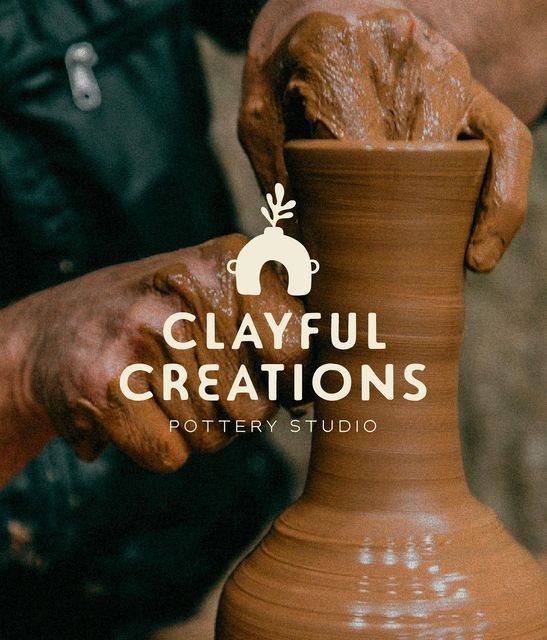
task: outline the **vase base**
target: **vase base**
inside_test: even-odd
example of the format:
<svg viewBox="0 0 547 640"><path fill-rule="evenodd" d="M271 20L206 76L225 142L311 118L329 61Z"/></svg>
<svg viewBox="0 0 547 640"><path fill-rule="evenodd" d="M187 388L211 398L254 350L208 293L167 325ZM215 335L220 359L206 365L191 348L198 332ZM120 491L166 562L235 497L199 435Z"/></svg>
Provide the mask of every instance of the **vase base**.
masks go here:
<svg viewBox="0 0 547 640"><path fill-rule="evenodd" d="M544 640L547 636L547 596L545 575L529 553L519 546L504 529L492 510L470 498L465 521L459 509L437 514L350 514L301 500L278 519L270 533L257 548L238 568L225 587L217 623L217 640L347 640L357 638L380 640ZM301 528L302 523L308 523L308 529Z"/></svg>

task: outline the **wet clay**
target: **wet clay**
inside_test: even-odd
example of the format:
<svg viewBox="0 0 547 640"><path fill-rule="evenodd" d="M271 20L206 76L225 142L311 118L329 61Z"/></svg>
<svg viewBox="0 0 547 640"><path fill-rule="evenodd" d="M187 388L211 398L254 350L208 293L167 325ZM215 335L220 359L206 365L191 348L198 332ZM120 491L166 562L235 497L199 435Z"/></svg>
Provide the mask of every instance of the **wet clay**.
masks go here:
<svg viewBox="0 0 547 640"><path fill-rule="evenodd" d="M234 276L226 269L227 261L238 256L248 238L235 234L186 249L104 269L30 297L2 310L4 326L25 326L26 336L12 349L24 362L25 379L14 377L13 396L17 401L5 406L25 409L4 421L0 440L20 455L7 458L0 473L0 484L5 483L37 453L35 432L47 425L46 442L58 432L71 444L79 456L91 461L112 441L141 465L158 472L172 471L184 463L191 451L214 451L233 437L232 424L222 425L220 420L265 420L278 410L276 403L270 400L260 372L260 363L284 364L278 383L280 399L288 398L293 364L304 362L309 351L300 347L300 318L304 309L301 301L291 296L270 263L261 273L263 296L239 296ZM162 368L165 363L181 365L187 373L188 400L182 400L176 392L165 402L162 396ZM195 349L179 350L169 347L163 336L163 324L171 314L182 311L194 313L196 322L178 322L172 333L180 340L196 340ZM144 363L153 369L151 374L132 374L130 387L136 392L153 392L151 399L136 402L124 396L120 387L120 373L130 363ZM206 364L220 365L216 373L218 401L205 400L199 394L198 366ZM240 366L246 365L258 395L256 401L243 394L229 401L227 392ZM250 314L263 341L260 349L247 342L238 349L229 348L245 315ZM292 315L284 332L282 348L276 348L263 313L272 313L277 322L286 313ZM215 315L217 340L225 342L226 349L207 349L205 319L208 312ZM197 429L170 431L170 419L196 421ZM12 426L17 439L9 433Z"/></svg>
<svg viewBox="0 0 547 640"><path fill-rule="evenodd" d="M390 8L373 10L377 3L370 3L371 10L350 17L319 12L308 15L297 22L266 60L250 57L247 62L244 83L244 99L240 116L240 138L250 157L258 178L265 190L270 190L276 180L287 181L282 152L284 140L308 138L330 138L365 141L372 144L393 140L424 142L454 141L463 138L483 138L491 148L491 162L481 198L481 206L466 253L467 266L478 271L489 271L494 267L522 222L525 213L532 146L529 131L511 112L472 77L465 57L448 42L408 11Z"/></svg>
<svg viewBox="0 0 547 640"><path fill-rule="evenodd" d="M507 534L493 511L470 496L461 461L457 398L459 353L463 330L464 255L489 153L485 142L412 143L394 142L369 145L357 142L311 140L288 143L286 161L299 213L304 244L320 265L306 308L323 314L356 312L359 319L372 311L378 314L378 339L386 343L386 350L367 349L366 323L362 323L356 346L346 352L333 348L326 325L322 327L315 346L317 364L339 363L357 380L362 363L381 373L388 362L400 370L410 361L426 365L421 377L428 391L424 400L409 403L398 392L392 401L373 391L369 401L363 402L358 384L346 398L336 401L316 400L317 420L376 421L374 433L353 430L348 433L315 431L307 481L302 497L276 521L270 533L232 575L224 589L217 622L216 640L341 640L357 638L380 640L515 639L542 640L547 637L547 596L545 575L534 559ZM332 373L331 390L340 389L340 377Z"/></svg>

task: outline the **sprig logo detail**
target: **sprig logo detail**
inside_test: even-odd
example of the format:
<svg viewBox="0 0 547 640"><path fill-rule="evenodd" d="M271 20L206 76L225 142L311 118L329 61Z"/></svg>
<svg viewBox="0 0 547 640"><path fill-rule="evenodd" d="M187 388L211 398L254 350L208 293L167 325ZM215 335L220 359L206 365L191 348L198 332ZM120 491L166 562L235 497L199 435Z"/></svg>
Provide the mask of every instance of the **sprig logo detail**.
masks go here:
<svg viewBox="0 0 547 640"><path fill-rule="evenodd" d="M285 235L282 228L276 225L281 220L293 217L292 209L297 205L293 199L283 204L285 192L282 184L278 182L275 186L275 202L272 194L268 193L266 197L270 210L263 206L261 210L262 215L267 219L271 226L265 228L263 233L249 241L243 248L236 259L230 260L227 264L227 270L236 276L236 288L241 295L257 295L261 294L260 275L262 268L266 262L273 261L279 262L286 268L288 275L288 285L287 290L290 295L301 296L306 295L311 291L312 275L319 270L319 264L317 260L311 259L307 250L302 243L295 239Z"/></svg>

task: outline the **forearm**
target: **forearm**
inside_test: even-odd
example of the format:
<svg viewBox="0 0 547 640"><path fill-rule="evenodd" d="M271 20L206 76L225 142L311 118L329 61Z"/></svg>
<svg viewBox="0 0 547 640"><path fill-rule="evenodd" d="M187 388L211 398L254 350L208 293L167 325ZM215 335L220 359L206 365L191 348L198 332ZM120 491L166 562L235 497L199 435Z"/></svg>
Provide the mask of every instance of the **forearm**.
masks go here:
<svg viewBox="0 0 547 640"><path fill-rule="evenodd" d="M487 87L490 92L511 108L520 119L529 124L544 110L547 96L547 3L542 0L524 0L518 3L511 0L451 0L445 3L434 0L405 0L407 7L456 46L467 58L474 77Z"/></svg>
<svg viewBox="0 0 547 640"><path fill-rule="evenodd" d="M26 356L28 352L30 335L29 326L29 318L36 317L39 312L37 301L34 296L0 310L0 372L2 383L0 387L0 487L5 485L9 480L39 453L42 449L55 435L52 425L46 418L33 408L30 402L31 372Z"/></svg>

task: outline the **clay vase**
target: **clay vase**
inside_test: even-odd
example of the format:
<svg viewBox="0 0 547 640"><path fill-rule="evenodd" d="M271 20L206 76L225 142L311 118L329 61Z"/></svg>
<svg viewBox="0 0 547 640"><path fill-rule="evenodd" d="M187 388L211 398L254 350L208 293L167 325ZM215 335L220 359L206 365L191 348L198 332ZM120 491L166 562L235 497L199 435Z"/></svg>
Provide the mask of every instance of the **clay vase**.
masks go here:
<svg viewBox="0 0 547 640"><path fill-rule="evenodd" d="M337 363L351 371L353 383L350 395L339 401L316 400L315 413L318 420L376 421L375 432L315 429L306 487L300 499L279 517L260 545L241 563L225 585L217 620L216 640L341 640L359 638L375 640L546 640L547 634L545 575L530 555L509 536L492 510L472 497L465 481L461 457L457 402L459 353L463 329L464 255L489 153L484 142L471 141L426 145L398 142L380 147L348 142L311 140L292 142L286 148L286 159L305 246L320 265L307 301L307 310L322 312L322 329L315 344L317 364ZM329 319L331 313L357 312L359 340L351 350L337 350L331 345ZM368 402L361 399L360 370L368 363L382 380L386 363L394 364L394 400L388 400L373 388ZM425 371L415 374L427 387L427 396L419 401L405 400L402 394L416 392L404 379L403 370L410 363L424 363ZM366 316L370 312L377 312L378 340L387 343L384 350L368 349ZM335 373L323 386L340 389L340 375Z"/></svg>

